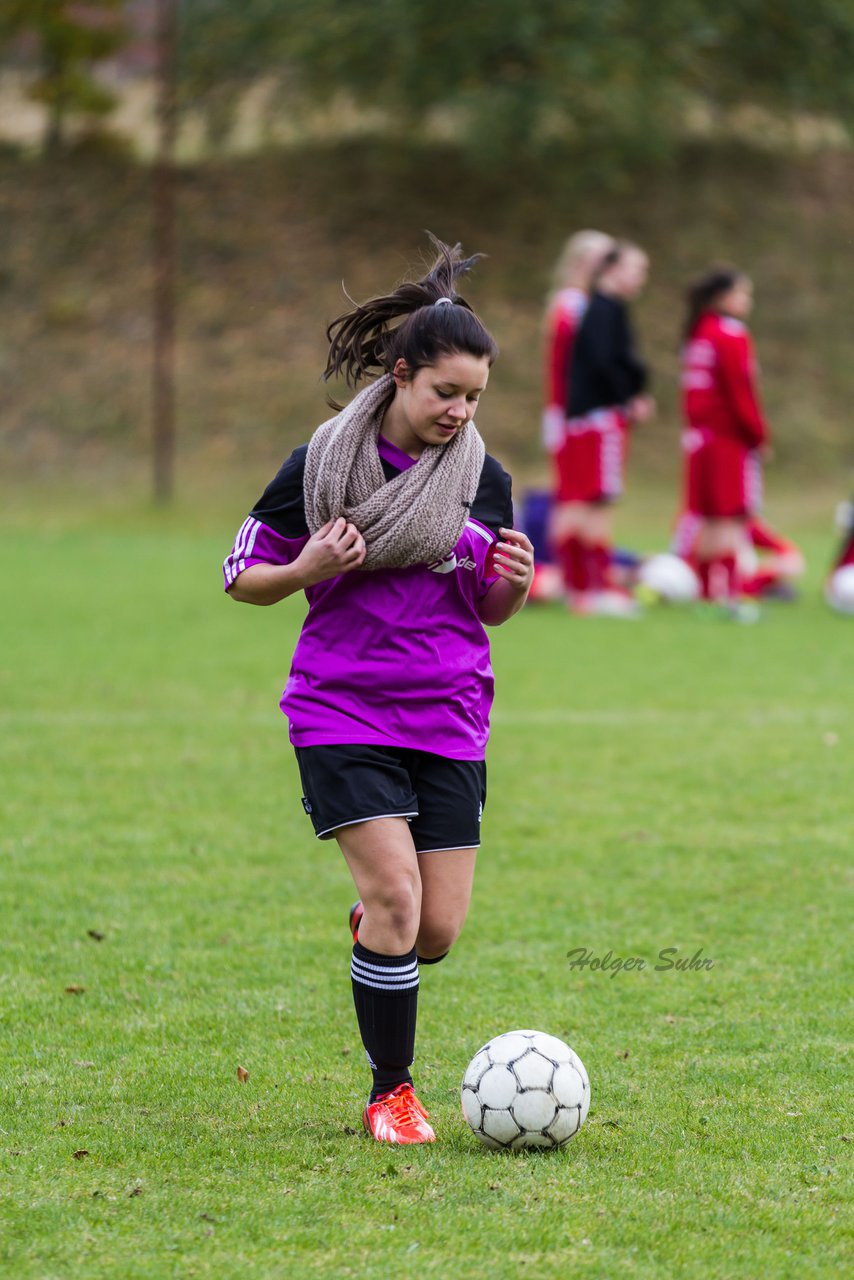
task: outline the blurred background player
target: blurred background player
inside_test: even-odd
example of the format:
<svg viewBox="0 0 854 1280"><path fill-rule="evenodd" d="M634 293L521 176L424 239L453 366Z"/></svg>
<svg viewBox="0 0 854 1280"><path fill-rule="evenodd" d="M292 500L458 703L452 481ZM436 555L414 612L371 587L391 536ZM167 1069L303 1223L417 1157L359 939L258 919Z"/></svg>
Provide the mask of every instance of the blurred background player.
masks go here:
<svg viewBox="0 0 854 1280"><path fill-rule="evenodd" d="M646 282L649 266L647 255L635 245L619 241L606 254L593 276L593 291L574 342L569 381L564 443L556 456L559 500L578 513L574 544L565 539L561 548L570 590L570 605L576 612L629 616L638 610L628 593L617 589L611 573L612 540L611 507L622 492L628 430L632 424L648 420L655 411L654 401L646 392L648 377L646 366L636 353L626 304L640 293Z"/></svg>
<svg viewBox="0 0 854 1280"><path fill-rule="evenodd" d="M566 242L554 271L553 290L549 297L545 320L544 407L542 425L544 446L550 454L556 453L563 444L570 368L574 341L588 303L593 277L615 244L613 238L601 231L583 230L572 235Z"/></svg>
<svg viewBox="0 0 854 1280"><path fill-rule="evenodd" d="M738 550L737 563L742 597L773 599L784 601L794 599L796 594L794 584L803 575L805 568L804 556L795 542L776 531L765 521L755 516L746 521L745 537ZM703 518L690 510L683 510L677 521L670 550L687 562L694 570L698 572L697 547L699 533L703 523Z"/></svg>
<svg viewBox="0 0 854 1280"><path fill-rule="evenodd" d="M854 614L854 501L841 503L838 507L836 514L836 524L842 536L841 541L833 566L825 584L825 599L834 610L849 615Z"/></svg>
<svg viewBox="0 0 854 1280"><path fill-rule="evenodd" d="M542 429L544 447L554 462L555 478L554 502L549 516L549 538L566 591L572 594L584 589L586 569L580 550L579 532L583 521L583 509L578 502L564 500L561 492L559 454L571 445L565 429L570 373L574 342L588 303L593 277L616 242L611 236L596 230L583 230L574 234L566 241L554 272L554 288L548 303L545 321L544 405ZM554 594L555 567L538 555L532 596L550 597Z"/></svg>
<svg viewBox="0 0 854 1280"><path fill-rule="evenodd" d="M698 519L694 552L704 598L724 605L729 612L737 613L742 587L738 556L749 542L748 524L760 509L762 482L760 457L769 455L769 430L759 402L755 359L750 335L744 323L753 306L753 286L748 277L733 267L713 267L688 288L682 359L683 446L685 454L685 509Z"/></svg>

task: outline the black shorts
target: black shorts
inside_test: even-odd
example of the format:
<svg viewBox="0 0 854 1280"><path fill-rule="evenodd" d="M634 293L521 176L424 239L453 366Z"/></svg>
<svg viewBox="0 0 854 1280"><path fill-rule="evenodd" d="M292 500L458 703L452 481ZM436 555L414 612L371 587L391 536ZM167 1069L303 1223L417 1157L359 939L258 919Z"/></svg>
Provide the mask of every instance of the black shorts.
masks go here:
<svg viewBox="0 0 854 1280"><path fill-rule="evenodd" d="M481 818L486 799L486 761L461 761L414 749L361 745L326 745L295 748L303 789L303 803L319 839L329 839L338 828L382 817L397 816L407 818L417 853L479 847Z"/></svg>

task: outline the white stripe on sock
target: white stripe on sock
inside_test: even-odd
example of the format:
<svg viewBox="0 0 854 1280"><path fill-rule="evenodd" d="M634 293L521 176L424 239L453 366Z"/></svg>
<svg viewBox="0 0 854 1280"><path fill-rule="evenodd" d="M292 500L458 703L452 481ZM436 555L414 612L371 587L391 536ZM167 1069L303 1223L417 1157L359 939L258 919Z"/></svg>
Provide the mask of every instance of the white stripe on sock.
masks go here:
<svg viewBox="0 0 854 1280"><path fill-rule="evenodd" d="M383 980L373 975L364 974L358 971L355 964L351 964L351 975L352 979L362 985L381 990L403 990L419 986L419 977L416 964L414 972L408 972L402 975Z"/></svg>
<svg viewBox="0 0 854 1280"><path fill-rule="evenodd" d="M359 966L363 969L377 975L392 975L396 974L400 975L414 971L417 966L417 957L403 964L383 966L370 963L353 954L352 957L352 963Z"/></svg>
<svg viewBox="0 0 854 1280"><path fill-rule="evenodd" d="M380 991L389 992L399 992L419 987L419 982L417 977L405 982L398 982L386 984L375 983L353 975L354 979L359 985Z"/></svg>

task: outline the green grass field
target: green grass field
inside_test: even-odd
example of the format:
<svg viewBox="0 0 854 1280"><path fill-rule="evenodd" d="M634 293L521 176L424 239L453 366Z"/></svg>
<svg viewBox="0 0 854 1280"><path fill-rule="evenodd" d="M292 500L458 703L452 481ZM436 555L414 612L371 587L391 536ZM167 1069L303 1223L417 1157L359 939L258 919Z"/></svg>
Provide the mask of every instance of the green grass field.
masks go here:
<svg viewBox="0 0 854 1280"><path fill-rule="evenodd" d="M6 515L0 658L0 892L0 1271L11 1277L478 1277L806 1277L844 1274L852 1128L845 1095L850 969L854 624L828 614L817 592L831 537L802 528L813 571L798 605L769 608L760 625L742 628L660 608L638 623L570 619L558 608L531 609L493 635L497 690L484 843L470 920L451 958L423 974L416 1080L440 1135L435 1148L388 1150L368 1143L358 1121L368 1078L352 1015L346 911L353 894L336 848L312 841L277 700L303 610L299 600L256 611L222 598L217 569L243 513L240 500L224 520L99 511L70 520ZM591 1074L590 1120L564 1152L510 1156L482 1151L460 1118L458 1085L469 1057L493 1033L533 1025L570 1041ZM566 952L578 946L647 960L644 972L607 974L569 969ZM711 958L711 971L655 971L660 948Z"/></svg>

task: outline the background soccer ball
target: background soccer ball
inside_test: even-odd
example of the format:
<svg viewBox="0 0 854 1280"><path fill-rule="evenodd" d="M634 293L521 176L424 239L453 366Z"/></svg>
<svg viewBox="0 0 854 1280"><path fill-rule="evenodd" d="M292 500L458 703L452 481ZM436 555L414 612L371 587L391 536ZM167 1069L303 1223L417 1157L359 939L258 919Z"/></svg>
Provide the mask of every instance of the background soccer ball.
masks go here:
<svg viewBox="0 0 854 1280"><path fill-rule="evenodd" d="M826 588L826 598L829 605L838 612L849 614L854 614L854 564L843 566L835 571L828 580Z"/></svg>
<svg viewBox="0 0 854 1280"><path fill-rule="evenodd" d="M680 557L666 552L651 557L642 564L637 577L640 585L663 601L675 604L688 604L698 599L700 591L699 580L692 568Z"/></svg>
<svg viewBox="0 0 854 1280"><path fill-rule="evenodd" d="M556 1037L534 1030L518 1030L497 1036L479 1050L467 1067L461 1086L461 1100L464 1117L477 1137L489 1148L561 1147L577 1133L586 1118L590 1102L590 1084L584 1065L571 1048Z"/></svg>

